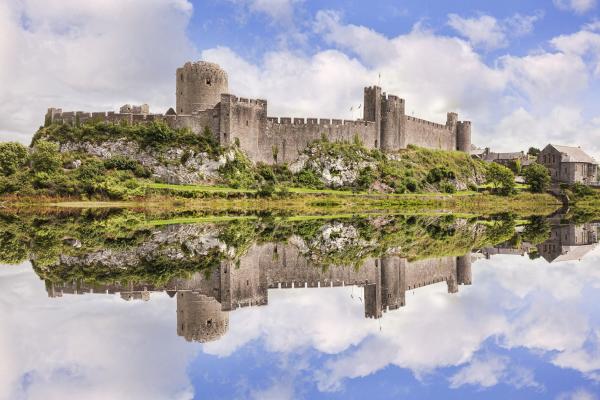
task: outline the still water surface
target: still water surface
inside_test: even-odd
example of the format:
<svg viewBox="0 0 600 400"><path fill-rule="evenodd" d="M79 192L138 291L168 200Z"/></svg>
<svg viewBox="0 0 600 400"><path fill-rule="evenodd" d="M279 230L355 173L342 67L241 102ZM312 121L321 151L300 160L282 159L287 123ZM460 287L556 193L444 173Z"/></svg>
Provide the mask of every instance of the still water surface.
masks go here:
<svg viewBox="0 0 600 400"><path fill-rule="evenodd" d="M118 213L108 215L11 218L2 219L2 265L0 269L0 399L187 399L278 399L519 398L596 399L600 390L600 249L597 245L598 223L570 224L556 218L523 225L512 220L483 221L448 218L401 217L293 222L268 220L176 225L149 224L142 216Z"/></svg>

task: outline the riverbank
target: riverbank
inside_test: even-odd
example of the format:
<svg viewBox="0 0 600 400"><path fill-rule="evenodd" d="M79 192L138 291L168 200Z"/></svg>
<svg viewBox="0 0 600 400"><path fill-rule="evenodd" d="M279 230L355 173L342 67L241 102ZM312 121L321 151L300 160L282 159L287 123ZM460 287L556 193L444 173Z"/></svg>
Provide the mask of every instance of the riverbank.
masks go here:
<svg viewBox="0 0 600 400"><path fill-rule="evenodd" d="M291 190L283 196L275 194L267 198L241 195L238 189L206 187L186 188L201 194L200 198L183 198L164 193L155 192L143 198L138 198L127 201L83 201L79 199L62 197L34 197L5 196L0 199L3 209L19 212L35 212L41 210L48 211L71 208L122 208L151 210L163 212L178 212L183 210L218 215L223 214L246 215L254 214L307 215L368 213L453 214L485 216L503 213L510 213L521 216L548 215L559 209L561 204L555 197L545 194L520 193L512 196L500 196L471 192L464 192L453 194L426 193L422 194L376 194L330 191L319 191ZM180 190L176 188L163 187L159 191Z"/></svg>

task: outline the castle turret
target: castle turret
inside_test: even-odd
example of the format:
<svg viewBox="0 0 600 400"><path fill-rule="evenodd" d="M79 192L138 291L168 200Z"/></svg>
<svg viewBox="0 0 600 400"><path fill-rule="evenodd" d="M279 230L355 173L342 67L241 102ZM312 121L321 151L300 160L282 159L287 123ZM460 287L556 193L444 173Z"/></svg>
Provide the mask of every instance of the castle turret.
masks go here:
<svg viewBox="0 0 600 400"><path fill-rule="evenodd" d="M213 298L193 291L182 291L177 293L177 333L188 341L195 341L204 343L216 340L226 333L229 324L228 313L221 311L221 304Z"/></svg>
<svg viewBox="0 0 600 400"><path fill-rule="evenodd" d="M404 135L401 134L403 119L405 112L405 107L404 100L396 96L390 95L386 97L384 93L381 100L382 104L381 109L381 117L380 148L385 151L392 151L406 147L404 141Z"/></svg>
<svg viewBox="0 0 600 400"><path fill-rule="evenodd" d="M176 112L179 114L191 114L195 111L201 110L205 110L213 108L220 102L221 94L228 93L228 74L216 64L202 61L192 63L188 62L182 67L177 69L176 76Z"/></svg>
<svg viewBox="0 0 600 400"><path fill-rule="evenodd" d="M447 114L447 118L446 127L450 130L454 132L455 132L458 122L458 114L454 112L448 112Z"/></svg>
<svg viewBox="0 0 600 400"><path fill-rule="evenodd" d="M468 254L464 256L457 257L457 280L459 285L472 285L471 264L471 256L472 255Z"/></svg>
<svg viewBox="0 0 600 400"><path fill-rule="evenodd" d="M365 87L364 90L363 119L366 121L375 122L377 143L375 147L380 149L380 141L381 119L381 88L377 86L371 87Z"/></svg>
<svg viewBox="0 0 600 400"><path fill-rule="evenodd" d="M470 153L471 149L471 121L462 121L457 123L456 134L456 138L457 150L465 152Z"/></svg>
<svg viewBox="0 0 600 400"><path fill-rule="evenodd" d="M383 306L382 303L382 277L381 270L379 266L379 259L374 262L376 266L375 271L374 282L364 285L364 301L365 317L370 318L381 318Z"/></svg>
<svg viewBox="0 0 600 400"><path fill-rule="evenodd" d="M406 264L405 259L401 259L398 257L387 257L381 259L381 280L382 288L381 292L382 300L381 308L393 310L405 306L405 292L406 270Z"/></svg>

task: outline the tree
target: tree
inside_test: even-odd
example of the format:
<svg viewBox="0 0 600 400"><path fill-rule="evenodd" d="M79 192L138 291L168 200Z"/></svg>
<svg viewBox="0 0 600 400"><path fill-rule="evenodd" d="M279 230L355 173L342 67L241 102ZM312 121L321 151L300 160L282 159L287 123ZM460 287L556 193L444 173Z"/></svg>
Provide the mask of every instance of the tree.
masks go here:
<svg viewBox="0 0 600 400"><path fill-rule="evenodd" d="M40 140L35 145L31 158L32 169L36 172L44 172L51 173L57 171L61 165L61 157L58 145L51 142Z"/></svg>
<svg viewBox="0 0 600 400"><path fill-rule="evenodd" d="M540 154L541 150L539 149L534 147L530 147L527 153L528 155L536 157Z"/></svg>
<svg viewBox="0 0 600 400"><path fill-rule="evenodd" d="M508 168L499 164L492 162L487 165L486 174L486 181L494 187L494 191L501 195L508 195L514 192L515 186L515 178L513 172Z"/></svg>
<svg viewBox="0 0 600 400"><path fill-rule="evenodd" d="M0 173L6 176L12 175L16 172L27 162L28 152L24 146L18 143L12 142L8 142L6 143L0 143Z"/></svg>
<svg viewBox="0 0 600 400"><path fill-rule="evenodd" d="M544 166L537 163L533 163L524 171L524 175L525 181L530 187L531 191L534 193L542 193L546 191L549 187L551 179L549 170Z"/></svg>
<svg viewBox="0 0 600 400"><path fill-rule="evenodd" d="M549 223L545 217L537 216L531 218L530 222L526 225L522 234L522 239L534 245L542 243L550 238L551 228Z"/></svg>

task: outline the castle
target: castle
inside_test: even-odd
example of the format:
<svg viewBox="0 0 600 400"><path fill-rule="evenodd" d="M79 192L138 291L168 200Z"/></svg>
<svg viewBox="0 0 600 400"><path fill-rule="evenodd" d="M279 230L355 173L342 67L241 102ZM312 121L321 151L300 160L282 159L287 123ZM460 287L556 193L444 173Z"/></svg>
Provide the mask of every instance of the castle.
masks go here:
<svg viewBox="0 0 600 400"><path fill-rule="evenodd" d="M437 283L446 282L448 293L457 293L460 285L471 285L471 253L458 257L451 256L411 261L400 256L387 256L367 259L358 270L348 266L333 266L325 270L302 255L297 247L288 243L254 244L239 261L227 260L222 262L208 274L197 272L187 279L173 278L163 286L157 287L143 283L130 283L102 285L79 282L46 282L46 289L49 297L60 297L65 294L100 293L119 293L124 300L148 300L151 291L165 291L177 300L177 333L189 341L208 342L219 339L229 328L229 312L242 307L267 305L269 289L319 288L355 285L364 287L364 313L367 318L381 318L386 311L397 310L406 305L406 292Z"/></svg>
<svg viewBox="0 0 600 400"><path fill-rule="evenodd" d="M457 113L449 112L445 124L431 122L406 115L404 99L383 92L378 86L364 88L363 118L358 120L276 117L268 117L267 100L239 98L229 93L227 73L216 64L201 61L187 64L176 70L176 109L170 109L164 114L151 114L147 105L138 106L124 105L119 112L65 112L57 108L49 108L44 123L79 124L89 120L110 122L143 123L160 120L175 128L188 128L196 133L201 133L208 127L222 145L237 144L246 152L250 159L256 162L277 163L293 162L308 144L325 136L331 141L351 141L358 137L365 147L390 151L405 149L409 144L428 148L469 152L471 147L471 122L459 121Z"/></svg>

